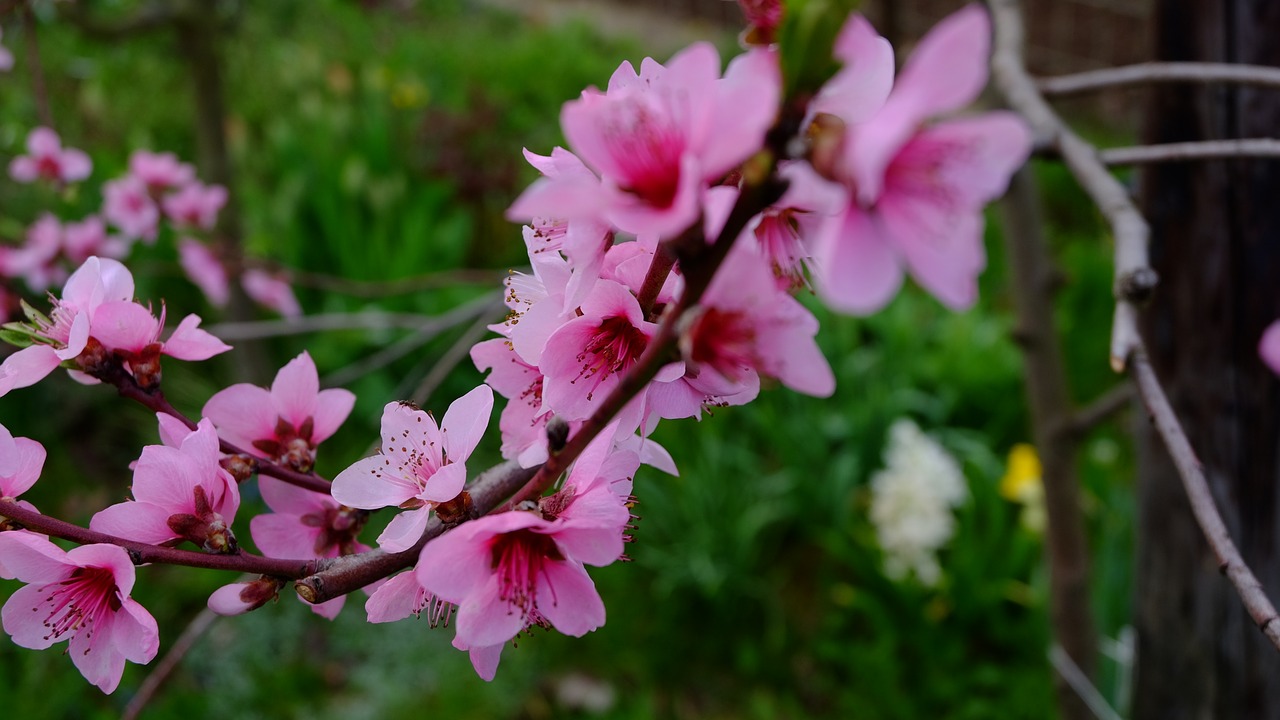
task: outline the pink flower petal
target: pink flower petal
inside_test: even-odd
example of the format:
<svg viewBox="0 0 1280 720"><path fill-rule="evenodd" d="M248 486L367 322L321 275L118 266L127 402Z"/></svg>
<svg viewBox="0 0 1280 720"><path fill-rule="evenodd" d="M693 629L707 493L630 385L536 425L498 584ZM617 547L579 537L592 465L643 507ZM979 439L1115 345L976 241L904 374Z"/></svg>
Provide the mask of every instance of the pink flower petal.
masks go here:
<svg viewBox="0 0 1280 720"><path fill-rule="evenodd" d="M299 559L316 557L315 546L320 529L304 525L298 515L290 514L268 513L254 516L250 522L250 530L253 540L263 555L274 558Z"/></svg>
<svg viewBox="0 0 1280 720"><path fill-rule="evenodd" d="M488 425L493 405L493 392L487 385L480 385L449 405L441 424L444 445L449 461L455 463L463 463L470 455L482 437Z"/></svg>
<svg viewBox="0 0 1280 720"><path fill-rule="evenodd" d="M878 311L891 300L901 286L902 271L891 240L870 214L851 206L844 214L827 222L815 250L815 279L818 293L829 306L842 312L863 315Z"/></svg>
<svg viewBox="0 0 1280 720"><path fill-rule="evenodd" d="M46 538L32 533L14 532L0 533L0 555L3 559L4 576L8 579L17 579L26 583L41 584L59 581L70 575L75 567L66 560L66 553Z"/></svg>
<svg viewBox="0 0 1280 720"><path fill-rule="evenodd" d="M271 387L271 395L280 416L295 427L301 427L304 422L315 413L319 384L316 368L309 354L305 350L278 371Z"/></svg>
<svg viewBox="0 0 1280 720"><path fill-rule="evenodd" d="M61 361L54 349L46 345L34 345L18 351L6 358L0 366L0 396L7 394L10 390L30 386L41 380L57 368Z"/></svg>
<svg viewBox="0 0 1280 720"><path fill-rule="evenodd" d="M190 361L201 361L231 349L231 347L209 333L198 328L201 320L198 316L192 314L186 316L164 344L163 353L178 359Z"/></svg>
<svg viewBox="0 0 1280 720"><path fill-rule="evenodd" d="M332 436L347 418L354 406L357 397L350 391L339 388L333 388L320 391L316 399L316 409L312 416L313 424L311 440L312 444L318 444Z"/></svg>
<svg viewBox="0 0 1280 720"><path fill-rule="evenodd" d="M157 339L159 328L159 322L148 309L132 301L114 301L105 303L94 312L91 329L92 336L108 349L138 352Z"/></svg>
<svg viewBox="0 0 1280 720"><path fill-rule="evenodd" d="M605 608L596 588L582 565L577 563L549 561L543 565L544 574L537 587L537 606L539 611L560 632L575 637L579 637L602 626L605 621ZM461 615L458 629L461 635Z"/></svg>
<svg viewBox="0 0 1280 720"><path fill-rule="evenodd" d="M1280 375L1280 320L1269 325L1262 337L1259 344L1259 353L1264 362L1276 373Z"/></svg>
<svg viewBox="0 0 1280 720"><path fill-rule="evenodd" d="M363 509L375 509L397 506L418 496L419 488L417 484L389 473L395 466L387 456L379 454L359 460L338 474L333 480L332 495L336 501L349 507Z"/></svg>
<svg viewBox="0 0 1280 720"><path fill-rule="evenodd" d="M252 445L253 440L273 437L277 423L277 415L270 393L265 389L246 383L231 386L214 394L206 403L202 411L203 416L210 418L230 442L255 455L266 456Z"/></svg>
<svg viewBox="0 0 1280 720"><path fill-rule="evenodd" d="M430 507L423 507L418 509L402 512L394 517L377 539L379 547L386 552L398 552L409 549L420 539L426 528L430 515Z"/></svg>

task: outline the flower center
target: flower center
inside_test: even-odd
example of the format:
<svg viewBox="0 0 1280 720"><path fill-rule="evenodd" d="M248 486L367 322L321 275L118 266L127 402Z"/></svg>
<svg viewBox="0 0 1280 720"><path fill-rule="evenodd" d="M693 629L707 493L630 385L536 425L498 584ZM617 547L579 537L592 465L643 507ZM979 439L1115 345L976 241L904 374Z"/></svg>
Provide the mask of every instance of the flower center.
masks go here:
<svg viewBox="0 0 1280 720"><path fill-rule="evenodd" d="M616 316L604 319L596 333L576 358L583 365L577 379L593 380L592 389L596 388L612 374L622 372L631 367L643 352L650 338L633 325L626 317ZM588 400L593 399L590 391L587 396Z"/></svg>
<svg viewBox="0 0 1280 720"><path fill-rule="evenodd" d="M559 561L565 559L551 536L522 529L496 536L491 543L492 565L496 571L499 582L499 597L527 616L536 606L538 577L543 574L544 564L547 560Z"/></svg>
<svg viewBox="0 0 1280 720"><path fill-rule="evenodd" d="M45 639L59 639L82 628L91 633L93 624L102 614L119 610L121 606L113 573L107 568L88 567L75 569L66 580L45 586L49 593L43 605L49 608L49 613L42 624L50 630Z"/></svg>
<svg viewBox="0 0 1280 720"><path fill-rule="evenodd" d="M679 186L681 158L684 151L685 140L681 132L660 112L651 106L652 101L642 97L631 97L617 105L607 132L612 158L624 176L616 179L621 186L654 207L665 208L672 204Z"/></svg>
<svg viewBox="0 0 1280 720"><path fill-rule="evenodd" d="M695 363L708 365L732 380L740 379L746 370L756 366L755 339L754 329L741 312L729 312L713 308L706 308L690 330L691 343L688 357Z"/></svg>

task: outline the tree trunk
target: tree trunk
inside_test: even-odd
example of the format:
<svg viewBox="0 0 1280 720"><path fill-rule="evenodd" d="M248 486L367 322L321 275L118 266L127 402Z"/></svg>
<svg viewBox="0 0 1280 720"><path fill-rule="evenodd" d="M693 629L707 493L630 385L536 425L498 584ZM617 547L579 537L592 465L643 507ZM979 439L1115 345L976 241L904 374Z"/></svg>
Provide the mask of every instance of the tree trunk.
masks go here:
<svg viewBox="0 0 1280 720"><path fill-rule="evenodd" d="M1258 358L1257 345L1266 324L1280 316L1280 164L1273 160L1236 160L1151 166L1140 175L1142 207L1153 228L1152 262L1162 282L1142 321L1152 361L1202 462L1220 510L1243 555L1272 598L1280 597L1278 542L1280 459L1280 383ZM1252 624L1231 585L1220 575L1161 442L1146 424L1139 431L1139 500L1135 620L1138 642L1134 718L1280 718L1280 655ZM1156 59L1278 65L1280 56L1280 4L1269 0L1157 0L1154 26ZM1280 92L1247 87L1167 85L1151 91L1144 141L1151 143L1275 135L1280 125Z"/></svg>

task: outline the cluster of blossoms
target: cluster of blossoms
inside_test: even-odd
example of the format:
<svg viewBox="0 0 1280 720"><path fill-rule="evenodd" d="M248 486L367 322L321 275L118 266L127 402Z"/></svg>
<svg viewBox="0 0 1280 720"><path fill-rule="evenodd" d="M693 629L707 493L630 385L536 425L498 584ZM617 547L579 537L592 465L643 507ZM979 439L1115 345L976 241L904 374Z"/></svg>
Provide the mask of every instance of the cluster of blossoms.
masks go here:
<svg viewBox="0 0 1280 720"><path fill-rule="evenodd" d="M890 578L901 579L912 573L925 586L935 586L942 575L936 554L951 538L955 529L953 510L968 498L967 484L957 462L939 443L926 435L911 420L899 420L891 426L884 457L885 467L874 474L871 481L872 496L870 518L876 529L878 542L884 553L884 571Z"/></svg>
<svg viewBox="0 0 1280 720"><path fill-rule="evenodd" d="M203 184L196 178L195 169L172 154L137 150L130 156L127 173L102 185L102 210L74 222L63 222L47 211L29 226L22 246L0 247L0 278L23 281L29 289L40 294L64 283L69 269L82 265L89 257L125 259L137 241L153 245L165 224L175 233L180 263L188 278L201 289L213 306L225 306L230 296L229 274L208 243L228 198L225 187ZM37 126L26 138L26 154L14 158L8 166L10 178L22 183L45 182L61 187L86 180L92 173L91 159L80 149L64 148L55 130ZM289 285L271 273L253 267L245 271L240 280L246 294L257 303L289 318L302 313ZM12 304L8 299L0 305L7 313Z"/></svg>
<svg viewBox="0 0 1280 720"><path fill-rule="evenodd" d="M273 512L250 520L252 540L269 559L318 562L366 551L357 538L370 511L398 507L369 562L406 561L366 581L368 620L381 623L426 613L433 623L455 622L455 647L468 651L479 675L491 680L505 644L536 626L579 637L605 623L605 607L586 569L622 560L634 523L633 476L643 463L674 474L674 462L649 436L661 420L700 418L706 409L748 403L770 382L821 398L834 392L834 375L815 342L818 320L792 294L810 287L835 309L866 314L886 305L908 274L950 308L972 305L983 264L981 206L999 194L1030 151L1030 133L1013 114L995 113L934 121L974 100L985 83L990 31L985 11L972 5L951 16L924 38L895 81L892 49L860 15L848 18L833 47L842 69L815 93L788 97L776 34L780 4L748 2L751 48L724 68L711 44L695 44L662 63L621 64L604 89L590 88L564 106L560 119L568 147L525 156L542 176L513 203L508 216L522 222L532 272L512 274L505 285L509 316L470 355L487 382L453 402L440 420L409 402L384 406L379 451L343 469L329 487L313 473L317 448L349 415L355 398L343 390L320 390L314 364L305 352L281 369L270 389L237 384L209 398L198 421L182 419L160 396L160 355L198 361L228 349L189 316L162 342L163 319L133 300L133 277L114 259L92 256L68 280L51 313L7 328L27 346L0 365L0 394L31 384L64 364L80 381L107 381L157 410L162 444L145 448L134 467L133 498L98 512L89 525L97 535L157 548L189 543L207 553L245 556L233 532L242 484L257 472L262 496ZM146 661L155 651L154 622L128 598L133 569L111 545L94 544L63 554L38 537L7 532L0 548L0 571L33 584L4 610L5 630L34 647L68 636L94 656L86 676L107 690L117 684L123 660ZM208 229L226 196L197 184L173 157L146 155L107 190L106 220L132 237L152 238L160 207L175 222ZM889 470L874 481L880 496L872 515L900 519L931 496L948 508L963 498L963 479L913 426L894 426ZM508 400L499 418L503 456L532 477L505 505L476 508L466 464L489 424L496 393ZM221 588L208 604L230 615L263 606L294 575L266 572L260 579ZM226 291L200 243L183 245L183 263L215 302ZM903 563L928 582L931 540L910 529L884 540L914 554ZM332 618L343 602L312 590L316 611ZM949 510L927 518L934 530L949 534ZM28 466L0 455L0 474L9 469ZM893 478L925 477L912 486Z"/></svg>

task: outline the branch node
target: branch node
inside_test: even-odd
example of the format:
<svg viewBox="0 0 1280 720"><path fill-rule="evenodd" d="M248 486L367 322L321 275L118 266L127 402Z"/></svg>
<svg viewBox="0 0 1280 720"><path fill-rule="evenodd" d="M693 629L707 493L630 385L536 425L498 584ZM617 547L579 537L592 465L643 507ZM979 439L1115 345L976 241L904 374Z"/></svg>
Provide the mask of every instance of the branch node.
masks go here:
<svg viewBox="0 0 1280 720"><path fill-rule="evenodd" d="M1121 275L1116 281L1114 292L1117 299L1140 305L1144 304L1150 300L1158 283L1158 274L1149 267L1137 267Z"/></svg>

